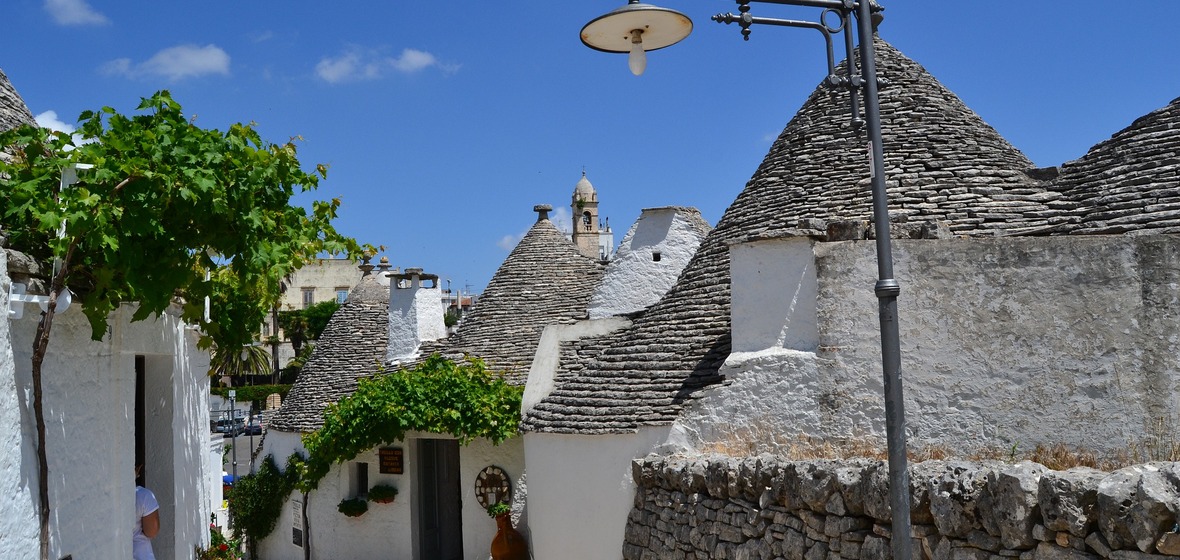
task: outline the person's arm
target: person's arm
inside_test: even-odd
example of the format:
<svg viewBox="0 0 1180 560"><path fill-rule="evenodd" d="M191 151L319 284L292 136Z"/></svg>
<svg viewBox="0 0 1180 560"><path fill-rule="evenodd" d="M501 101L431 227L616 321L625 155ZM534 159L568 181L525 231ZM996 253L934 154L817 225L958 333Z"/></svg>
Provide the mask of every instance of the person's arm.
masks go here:
<svg viewBox="0 0 1180 560"><path fill-rule="evenodd" d="M157 510L145 515L141 520L141 526L142 532L147 538L152 539L158 534L160 526L159 515L159 511Z"/></svg>

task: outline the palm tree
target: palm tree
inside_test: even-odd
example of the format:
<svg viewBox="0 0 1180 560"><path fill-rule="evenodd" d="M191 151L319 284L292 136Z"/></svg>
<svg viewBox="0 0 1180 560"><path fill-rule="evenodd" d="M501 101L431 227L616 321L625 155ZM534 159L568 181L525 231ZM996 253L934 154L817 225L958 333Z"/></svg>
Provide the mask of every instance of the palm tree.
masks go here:
<svg viewBox="0 0 1180 560"><path fill-rule="evenodd" d="M240 348L228 348L215 347L211 357L209 375L213 377L231 377L262 375L272 375L271 357L267 349L259 345L248 345Z"/></svg>

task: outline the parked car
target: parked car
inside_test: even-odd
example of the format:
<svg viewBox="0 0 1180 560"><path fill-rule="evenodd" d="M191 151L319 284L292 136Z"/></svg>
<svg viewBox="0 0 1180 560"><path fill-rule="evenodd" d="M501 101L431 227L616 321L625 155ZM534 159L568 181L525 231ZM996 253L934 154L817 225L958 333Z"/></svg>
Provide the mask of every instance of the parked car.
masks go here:
<svg viewBox="0 0 1180 560"><path fill-rule="evenodd" d="M254 417L247 422L244 427L244 433L247 435L262 435L263 429L261 425L260 418Z"/></svg>
<svg viewBox="0 0 1180 560"><path fill-rule="evenodd" d="M244 419L239 418L231 420L229 419L222 419L217 421L215 427L215 432L222 433L224 437L231 437L242 434L245 429Z"/></svg>

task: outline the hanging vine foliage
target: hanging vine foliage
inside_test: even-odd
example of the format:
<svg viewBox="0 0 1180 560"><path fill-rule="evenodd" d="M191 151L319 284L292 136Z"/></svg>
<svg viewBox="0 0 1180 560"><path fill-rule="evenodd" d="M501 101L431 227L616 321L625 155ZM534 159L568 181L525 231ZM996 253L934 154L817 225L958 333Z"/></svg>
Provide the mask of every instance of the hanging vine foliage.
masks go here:
<svg viewBox="0 0 1180 560"><path fill-rule="evenodd" d="M267 455L256 473L243 476L237 480L228 495L229 508L233 519L233 531L236 538L246 537L252 558L257 558L256 551L257 544L274 530L280 516L285 499L296 486L301 458L298 454L293 454L288 458L285 473L279 470L272 455Z"/></svg>
<svg viewBox="0 0 1180 560"><path fill-rule="evenodd" d="M321 429L302 438L309 455L303 467L300 486L305 491L314 489L333 464L348 461L364 451L383 444L401 441L409 431L453 434L464 445L481 436L498 444L517 433L523 388L509 385L503 378L488 371L482 361L471 359L458 364L433 354L414 369L403 369L361 380L355 392L327 409Z"/></svg>

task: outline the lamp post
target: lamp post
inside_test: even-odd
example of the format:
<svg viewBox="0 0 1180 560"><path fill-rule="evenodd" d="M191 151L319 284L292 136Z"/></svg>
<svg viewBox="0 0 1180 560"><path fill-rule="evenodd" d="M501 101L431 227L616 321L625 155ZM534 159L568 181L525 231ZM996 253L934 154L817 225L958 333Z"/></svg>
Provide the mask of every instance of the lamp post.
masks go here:
<svg viewBox="0 0 1180 560"><path fill-rule="evenodd" d="M885 181L878 88L873 41L875 25L880 22L881 7L872 0L738 0L739 14L726 13L713 16L714 22L740 24L745 41L749 39L750 27L755 24L815 29L824 36L827 48L828 76L824 82L829 86L849 89L852 126L857 129L867 124L867 132L878 276L874 289L878 301L883 371L892 527L891 545L894 559L910 560L912 556L909 483L907 461L897 302L900 286L893 276L892 251ZM588 47L607 52L628 52L635 59L635 43L652 50L680 42L691 32L692 24L685 15L630 0L628 5L591 21L581 30L581 39ZM823 9L818 22L755 17L749 13L751 3L767 3L819 8ZM833 54L832 35L842 34L847 60L847 74L837 76ZM853 22L856 26L860 58L859 73L853 45ZM859 117L858 94L863 94L865 119ZM650 48L646 47L648 37L657 37L661 40ZM670 27L656 29L661 24Z"/></svg>
<svg viewBox="0 0 1180 560"><path fill-rule="evenodd" d="M236 454L237 456L236 441L237 433L235 428L236 412L236 402L235 404L236 391L230 388L228 395L230 403L229 420L229 428L231 436L231 467L233 484L236 486L237 482L237 465ZM227 519L232 525L232 511L227 515Z"/></svg>

